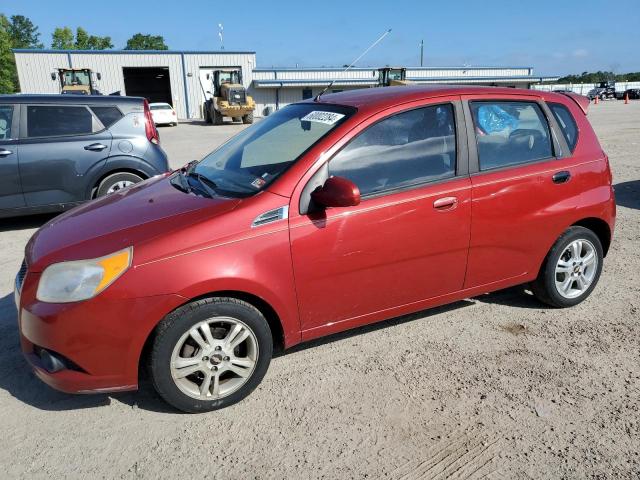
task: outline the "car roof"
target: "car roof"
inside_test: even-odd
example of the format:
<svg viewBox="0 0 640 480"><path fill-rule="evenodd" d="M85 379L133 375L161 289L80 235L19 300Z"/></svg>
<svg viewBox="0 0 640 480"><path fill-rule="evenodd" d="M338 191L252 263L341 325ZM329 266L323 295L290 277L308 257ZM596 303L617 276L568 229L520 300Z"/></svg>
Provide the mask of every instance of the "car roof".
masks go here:
<svg viewBox="0 0 640 480"><path fill-rule="evenodd" d="M381 110L394 105L432 98L456 95L489 95L498 97L503 96L536 96L546 100L550 100L564 103L565 95L559 93L501 87L461 86L451 85L406 85L389 87L356 89L337 93L325 94L316 102L315 98L305 100L306 103L331 104L345 105L368 111Z"/></svg>
<svg viewBox="0 0 640 480"><path fill-rule="evenodd" d="M154 102L149 104L150 106L157 105L166 105L171 106L171 105L165 102Z"/></svg>
<svg viewBox="0 0 640 480"><path fill-rule="evenodd" d="M112 104L126 104L141 103L145 99L142 97L131 97L115 95L80 95L58 94L14 94L12 95L0 95L0 102L5 103L34 103L45 104L50 103L79 104L83 105L105 103Z"/></svg>

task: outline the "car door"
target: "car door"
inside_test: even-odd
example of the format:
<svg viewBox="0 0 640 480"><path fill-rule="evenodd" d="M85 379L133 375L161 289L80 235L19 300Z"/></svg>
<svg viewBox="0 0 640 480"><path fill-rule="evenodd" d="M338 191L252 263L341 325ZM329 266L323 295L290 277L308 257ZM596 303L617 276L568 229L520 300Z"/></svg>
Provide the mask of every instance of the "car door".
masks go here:
<svg viewBox="0 0 640 480"><path fill-rule="evenodd" d="M9 104L0 104L0 210L24 207L25 203L21 185L18 159L19 151L18 129L19 123L19 105Z"/></svg>
<svg viewBox="0 0 640 480"><path fill-rule="evenodd" d="M573 158L565 140L559 135L556 122L545 103L536 97L523 95L492 98L485 95L463 96L470 141L470 170L472 185L472 208L471 239L465 288L504 282L515 284L535 279L542 261L553 243L567 226L567 222L576 206L581 189L576 167L582 160Z"/></svg>
<svg viewBox="0 0 640 480"><path fill-rule="evenodd" d="M112 136L87 106L55 104L37 105L23 105L21 134L20 168L25 200L28 206L71 203L86 200L92 186L87 184L87 178L103 167L110 152Z"/></svg>
<svg viewBox="0 0 640 480"><path fill-rule="evenodd" d="M303 190L293 196L290 212L290 238L303 340L391 316L400 307L415 304L418 311L421 301L462 289L466 265L470 224L470 182L467 171L464 129L458 128L463 118L457 98L445 98L432 105L417 105L399 107L375 116L356 129L358 133L334 146L335 155L299 186ZM306 206L310 192L328 176L346 177L359 187L362 199L358 206L309 211Z"/></svg>

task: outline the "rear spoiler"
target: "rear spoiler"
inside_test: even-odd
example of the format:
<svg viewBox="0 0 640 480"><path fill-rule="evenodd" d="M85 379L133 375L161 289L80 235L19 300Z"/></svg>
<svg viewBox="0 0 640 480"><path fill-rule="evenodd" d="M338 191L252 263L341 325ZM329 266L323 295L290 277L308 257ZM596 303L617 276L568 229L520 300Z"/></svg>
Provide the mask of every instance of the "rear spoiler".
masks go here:
<svg viewBox="0 0 640 480"><path fill-rule="evenodd" d="M586 96L580 95L575 93L567 92L560 92L564 95L570 98L578 105L585 115L587 115L590 104L590 99Z"/></svg>

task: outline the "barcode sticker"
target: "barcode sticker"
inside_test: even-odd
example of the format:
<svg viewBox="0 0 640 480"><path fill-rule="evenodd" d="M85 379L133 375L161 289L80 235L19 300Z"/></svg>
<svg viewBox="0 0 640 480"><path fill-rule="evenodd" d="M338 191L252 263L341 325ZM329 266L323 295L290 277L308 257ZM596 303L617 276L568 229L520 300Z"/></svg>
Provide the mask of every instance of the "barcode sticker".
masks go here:
<svg viewBox="0 0 640 480"><path fill-rule="evenodd" d="M306 115L300 120L304 121L308 121L321 123L329 125L332 125L344 117L346 115L340 113L321 111L312 111Z"/></svg>

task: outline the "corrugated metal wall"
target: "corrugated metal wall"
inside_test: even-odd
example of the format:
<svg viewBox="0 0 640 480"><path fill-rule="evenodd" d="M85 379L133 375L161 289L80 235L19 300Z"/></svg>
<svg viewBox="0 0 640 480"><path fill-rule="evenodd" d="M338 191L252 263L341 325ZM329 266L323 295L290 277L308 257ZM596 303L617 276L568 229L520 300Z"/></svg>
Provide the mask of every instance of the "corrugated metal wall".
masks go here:
<svg viewBox="0 0 640 480"><path fill-rule="evenodd" d="M20 85L22 93L59 93L59 82L51 80L50 74L60 68L88 68L101 74L101 80L95 80L96 87L104 94L120 91L124 96L126 92L124 82L123 67L167 67L169 72L173 104L180 119L201 118L201 105L203 101L202 88L199 81L200 67L225 67L236 66L242 68L243 82L247 88L252 83L252 70L255 65L255 54L251 52L209 53L168 52L164 53L146 52L142 53L114 52L65 52L61 53L46 51L42 52L16 52L15 56L19 74Z"/></svg>
<svg viewBox="0 0 640 480"><path fill-rule="evenodd" d="M570 90L581 95L585 95L592 89L598 86L597 84L590 83L586 84L557 84L537 85L533 85L533 88L537 90L547 91L551 91L559 89L566 90ZM628 89L640 89L640 82L617 82L615 87L617 92L623 92Z"/></svg>
<svg viewBox="0 0 640 480"><path fill-rule="evenodd" d="M59 93L60 90L58 81L51 79L50 74L57 71L58 68L69 68L69 62L68 55L64 53L38 54L36 55L24 53L15 53L16 62L21 92L26 93Z"/></svg>

